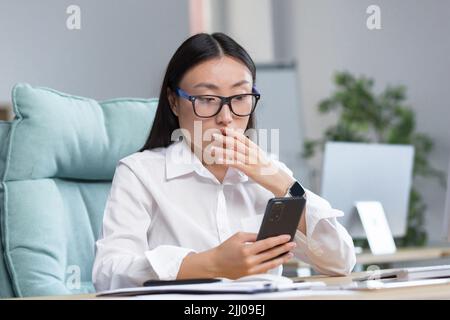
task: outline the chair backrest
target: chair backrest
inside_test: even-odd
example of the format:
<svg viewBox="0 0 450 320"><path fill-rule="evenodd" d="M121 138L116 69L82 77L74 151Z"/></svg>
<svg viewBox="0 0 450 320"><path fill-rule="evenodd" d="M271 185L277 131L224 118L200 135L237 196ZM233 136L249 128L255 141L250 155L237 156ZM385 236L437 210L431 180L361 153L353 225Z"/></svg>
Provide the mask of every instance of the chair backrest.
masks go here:
<svg viewBox="0 0 450 320"><path fill-rule="evenodd" d="M10 122L0 122L0 297L73 294L94 292L91 280L91 271L95 253L95 242L101 230L103 213L116 165L120 159L139 150L144 144L155 114L158 99L139 99L125 98L98 102L92 99L64 94L51 89L30 86L26 84L19 84L14 87L12 95L15 118Z"/></svg>

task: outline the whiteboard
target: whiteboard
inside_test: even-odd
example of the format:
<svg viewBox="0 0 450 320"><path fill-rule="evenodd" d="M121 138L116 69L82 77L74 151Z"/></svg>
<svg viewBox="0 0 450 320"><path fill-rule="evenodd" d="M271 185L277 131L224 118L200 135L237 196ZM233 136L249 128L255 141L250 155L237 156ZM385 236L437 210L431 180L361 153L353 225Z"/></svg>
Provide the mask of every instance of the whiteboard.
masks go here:
<svg viewBox="0 0 450 320"><path fill-rule="evenodd" d="M279 160L285 163L293 172L295 177L308 189L309 184L309 171L306 162L302 157L304 138L304 127L302 121L300 102L298 91L297 74L295 66L291 65L285 66L259 65L257 68L256 87L261 94L261 98L256 109L256 127L259 129L279 129Z"/></svg>

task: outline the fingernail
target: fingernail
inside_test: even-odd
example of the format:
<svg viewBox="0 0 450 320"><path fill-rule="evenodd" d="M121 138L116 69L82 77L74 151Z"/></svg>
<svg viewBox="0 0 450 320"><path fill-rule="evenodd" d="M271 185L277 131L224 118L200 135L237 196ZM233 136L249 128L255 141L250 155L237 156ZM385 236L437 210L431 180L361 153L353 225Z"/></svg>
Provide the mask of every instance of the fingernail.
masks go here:
<svg viewBox="0 0 450 320"><path fill-rule="evenodd" d="M282 241L283 240L287 241L290 240L291 236L290 238L290 235L283 235L282 237Z"/></svg>
<svg viewBox="0 0 450 320"><path fill-rule="evenodd" d="M289 252L288 255L289 258L292 258L293 257L293 253Z"/></svg>

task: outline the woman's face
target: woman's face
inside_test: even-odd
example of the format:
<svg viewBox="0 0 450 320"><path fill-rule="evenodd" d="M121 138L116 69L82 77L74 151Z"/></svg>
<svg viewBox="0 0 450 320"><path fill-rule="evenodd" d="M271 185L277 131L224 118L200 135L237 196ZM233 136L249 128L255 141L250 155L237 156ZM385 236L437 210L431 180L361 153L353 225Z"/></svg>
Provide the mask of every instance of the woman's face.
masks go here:
<svg viewBox="0 0 450 320"><path fill-rule="evenodd" d="M211 59L201 63L188 70L180 82L179 87L189 95L193 96L200 95L215 95L227 97L238 94L248 93L252 93L252 76L250 71L243 63L236 59L224 55L223 57ZM195 115L191 101L177 96L171 92L169 99L172 110L178 116L180 127L188 131L192 140L191 148L195 147L196 151L204 150L209 143L208 133L217 132L222 128L234 130L238 129L241 133L246 129L249 120L249 116L242 117L234 115L231 111L229 105L224 105L218 114L210 118L200 118ZM194 136L194 133L198 135L198 129L201 124L201 138ZM194 132L194 125L198 127Z"/></svg>

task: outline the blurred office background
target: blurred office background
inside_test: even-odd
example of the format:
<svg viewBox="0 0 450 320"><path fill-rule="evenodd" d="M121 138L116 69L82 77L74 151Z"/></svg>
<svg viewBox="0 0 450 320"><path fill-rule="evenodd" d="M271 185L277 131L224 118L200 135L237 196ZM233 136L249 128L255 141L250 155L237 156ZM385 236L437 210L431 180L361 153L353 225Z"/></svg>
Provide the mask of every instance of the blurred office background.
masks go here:
<svg viewBox="0 0 450 320"><path fill-rule="evenodd" d="M435 143L435 149L429 156L431 165L447 173L450 153L449 124L450 42L448 35L450 28L450 2L441 0L424 1L418 0L347 0L343 1L325 0L131 0L41 0L37 1L17 0L0 0L0 109L7 110L10 105L10 91L16 82L27 82L33 85L44 86L73 94L102 99L117 97L157 97L165 68L174 51L185 38L197 32L223 31L233 37L248 50L258 65L258 85L264 88L259 123L265 126L281 127L281 157L305 183L313 191L319 192L320 171L322 160L320 155L306 162L301 156L303 140L323 137L325 128L336 121L335 115L319 115L317 104L334 90L332 78L336 71L346 70L358 76L365 75L375 80L377 91L387 86L401 84L407 87L408 104L416 113L418 131L428 134ZM443 243L442 232L445 198L445 190L434 179L416 179L414 183L423 195L428 208L425 221L430 245ZM81 8L81 30L66 29L67 7L74 4ZM381 30L369 30L366 25L368 5L377 4L381 10ZM291 139L283 139L283 133L291 135Z"/></svg>

